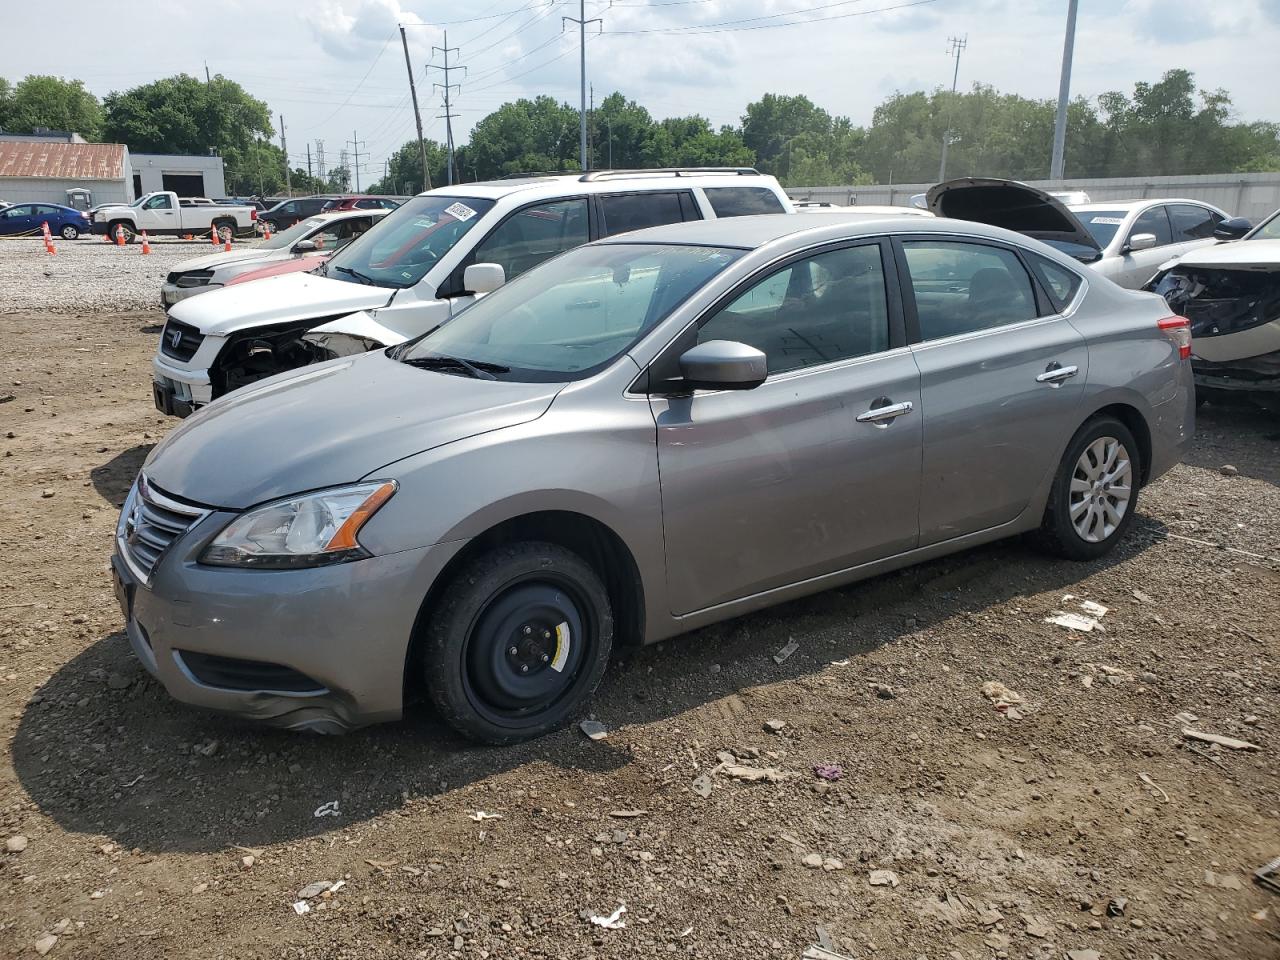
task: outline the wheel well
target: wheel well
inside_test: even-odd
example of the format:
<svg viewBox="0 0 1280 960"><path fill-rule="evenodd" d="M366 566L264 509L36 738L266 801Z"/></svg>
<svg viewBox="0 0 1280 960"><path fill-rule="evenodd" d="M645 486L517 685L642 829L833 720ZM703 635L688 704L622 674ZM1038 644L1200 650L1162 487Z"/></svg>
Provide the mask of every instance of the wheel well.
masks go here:
<svg viewBox="0 0 1280 960"><path fill-rule="evenodd" d="M1144 485L1148 482L1151 467L1152 445L1150 429L1144 416L1135 408L1126 404L1113 404L1096 411L1091 419L1106 417L1112 417L1120 421L1130 430L1139 446L1140 466L1140 483Z"/></svg>
<svg viewBox="0 0 1280 960"><path fill-rule="evenodd" d="M539 541L553 543L575 552L591 565L604 582L614 613L615 643L638 647L644 636L644 603L643 586L634 557L620 537L604 524L587 516L567 511L544 511L513 518L496 525L474 539L450 561L436 578L421 606L414 626L406 662L404 689L405 703L421 692L422 672L417 666L420 662L419 643L427 620L439 597L466 563L502 544L525 541Z"/></svg>

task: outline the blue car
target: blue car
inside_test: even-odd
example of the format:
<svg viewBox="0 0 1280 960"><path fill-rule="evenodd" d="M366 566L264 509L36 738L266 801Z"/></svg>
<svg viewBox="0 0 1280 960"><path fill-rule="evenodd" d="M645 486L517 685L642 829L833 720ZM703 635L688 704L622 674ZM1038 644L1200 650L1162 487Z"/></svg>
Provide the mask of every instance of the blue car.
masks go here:
<svg viewBox="0 0 1280 960"><path fill-rule="evenodd" d="M46 203L17 203L0 210L0 236L39 236L42 232L42 225L47 222L51 233L66 240L74 240L82 234L91 234L91 221L85 212L61 205Z"/></svg>

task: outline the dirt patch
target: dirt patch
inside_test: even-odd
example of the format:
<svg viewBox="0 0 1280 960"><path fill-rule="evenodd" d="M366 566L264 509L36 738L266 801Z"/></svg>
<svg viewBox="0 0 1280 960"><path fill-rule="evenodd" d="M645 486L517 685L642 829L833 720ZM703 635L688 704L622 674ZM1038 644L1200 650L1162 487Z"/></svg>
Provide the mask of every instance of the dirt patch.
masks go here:
<svg viewBox="0 0 1280 960"><path fill-rule="evenodd" d="M172 426L151 408L148 382L159 312L0 315L6 360L0 408L0 602L0 841L25 836L25 850L0 853L0 955L31 955L41 937L57 936L50 957L641 957L797 957L812 942L858 958L1053 957L1092 948L1104 957L1273 958L1280 947L1280 899L1251 884L1247 871L1280 854L1280 561L1279 423L1257 412L1207 408L1191 461L1146 491L1130 539L1106 561L1079 565L1045 559L1018 541L992 546L747 617L618 658L592 708L611 733L591 743L576 728L518 748L490 749L463 744L420 708L406 722L333 740L268 731L178 706L130 659L105 569L118 506L148 449ZM1108 606L1100 631L1073 632L1043 620L1086 599ZM1212 749L1183 740L1178 714L1191 712L1198 728L1259 744L1257 753ZM780 770L784 777L751 784L726 775L724 751L735 764ZM980 691L997 680L1021 697L1013 721ZM299 901L308 883L342 881L340 889ZM619 930L591 923L626 904ZM799 648L779 665L772 656L791 639ZM332 800L338 816L314 816Z"/></svg>

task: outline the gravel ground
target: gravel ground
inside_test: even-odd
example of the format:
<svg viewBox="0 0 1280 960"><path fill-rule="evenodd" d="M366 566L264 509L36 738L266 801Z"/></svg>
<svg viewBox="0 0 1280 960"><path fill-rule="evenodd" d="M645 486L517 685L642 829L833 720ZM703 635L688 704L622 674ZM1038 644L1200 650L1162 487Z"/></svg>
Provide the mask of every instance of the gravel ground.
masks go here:
<svg viewBox="0 0 1280 960"><path fill-rule="evenodd" d="M33 311L70 312L100 310L108 312L158 308L161 284L172 266L183 260L208 254L214 249L208 241L186 241L174 238L157 238L151 241L152 253L143 256L140 242L120 247L103 242L101 238L84 237L75 241L56 240L57 255L48 256L40 239L0 239L0 314ZM235 247L240 248L244 241L237 241Z"/></svg>
<svg viewBox="0 0 1280 960"><path fill-rule="evenodd" d="M1144 491L1131 536L1108 558L1084 565L1046 559L1018 541L990 546L730 622L642 651L621 651L592 707L609 739L591 743L574 728L523 746L491 750L460 742L420 707L406 721L331 740L266 730L176 705L130 658L106 572L116 510L148 449L172 426L150 407L148 372L160 316L153 290L138 291L141 313L66 308L0 315L6 359L0 407L0 724L0 955L99 958L597 958L666 956L795 960L813 942L858 960L1150 960L1274 960L1280 953L1280 898L1251 883L1249 872L1280 853L1280 423L1255 411L1207 408L1189 461ZM1044 621L1053 611L1076 609L1065 594L1107 605L1103 631L1074 633ZM1255 743L1257 752L1220 749L1184 739L1183 725ZM1021 695L1020 720L996 710L981 690L997 680ZM161 274L165 255L104 248L83 257L115 258ZM0 247L0 278L41 272L46 260L6 263ZM757 784L736 780L724 759L769 773ZM590 922L624 904L623 926L612 930ZM341 881L342 888L301 899L307 884ZM791 639L800 646L780 665L772 656ZM335 800L338 816L314 815Z"/></svg>

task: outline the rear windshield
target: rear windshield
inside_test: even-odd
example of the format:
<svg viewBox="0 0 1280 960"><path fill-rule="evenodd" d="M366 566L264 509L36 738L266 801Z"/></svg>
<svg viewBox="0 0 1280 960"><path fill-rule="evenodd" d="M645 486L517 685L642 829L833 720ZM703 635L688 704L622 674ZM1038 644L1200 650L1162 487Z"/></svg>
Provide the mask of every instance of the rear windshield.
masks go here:
<svg viewBox="0 0 1280 960"><path fill-rule="evenodd" d="M331 278L398 288L413 286L494 206L494 200L454 196L424 195L413 198L390 213L366 233L329 260L327 274Z"/></svg>
<svg viewBox="0 0 1280 960"><path fill-rule="evenodd" d="M505 380L560 382L582 378L599 370L625 352L699 288L743 254L742 250L692 246L648 244L611 244L576 248L530 271L474 303L450 322L393 354L405 363L426 365L458 357Z"/></svg>
<svg viewBox="0 0 1280 960"><path fill-rule="evenodd" d="M1091 210L1087 211L1075 210L1074 213L1101 248L1105 249L1114 237L1116 233L1125 220L1127 213L1123 210Z"/></svg>
<svg viewBox="0 0 1280 960"><path fill-rule="evenodd" d="M1178 266L1171 269L1156 281L1153 291L1162 295L1173 310L1191 321L1193 338L1232 334L1280 319L1280 275L1270 271L1206 268Z"/></svg>

